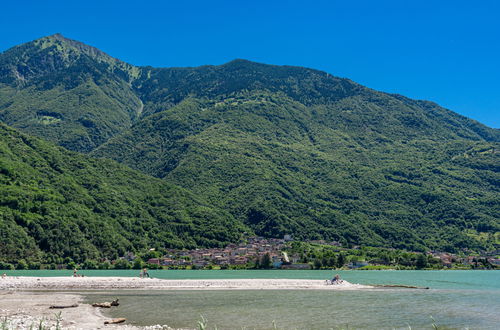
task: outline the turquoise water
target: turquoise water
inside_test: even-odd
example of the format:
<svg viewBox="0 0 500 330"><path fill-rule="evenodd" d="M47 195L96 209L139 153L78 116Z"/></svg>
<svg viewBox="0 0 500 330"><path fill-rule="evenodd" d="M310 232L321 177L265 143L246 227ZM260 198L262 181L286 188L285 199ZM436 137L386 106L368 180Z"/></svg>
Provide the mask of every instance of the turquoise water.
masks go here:
<svg viewBox="0 0 500 330"><path fill-rule="evenodd" d="M125 290L102 292L85 292L88 302L104 301L119 298L122 305L109 311L111 317L126 317L129 323L140 325L165 324L180 328L195 328L202 315L207 319L210 330L215 326L219 329L273 329L273 320L279 329L409 329L431 329L434 322L439 326L451 329L500 329L500 271L288 271L159 271L151 270L151 275L158 278L181 279L250 278L326 279L337 273L350 282L365 284L400 284L430 287L430 290L406 289L376 289L353 291L287 290L195 291L135 291ZM28 276L72 276L72 271L9 271L7 275ZM138 270L80 271L87 276L138 276Z"/></svg>
<svg viewBox="0 0 500 330"><path fill-rule="evenodd" d="M461 329L499 329L500 317L498 313L500 296L498 292L486 295L483 291L401 290L389 290L357 291L309 291L303 290L255 291L171 291L129 292L88 294L88 302L108 301L119 297L121 305L115 309L110 310L110 317L126 317L131 324L142 325L165 324L177 328L195 328L202 315L208 322L209 328L226 329L273 329L273 320L279 329L409 329L431 329L434 322L441 327Z"/></svg>
<svg viewBox="0 0 500 330"><path fill-rule="evenodd" d="M352 283L369 284L401 284L428 287L435 289L488 290L500 290L500 271L470 270L442 271L342 271L320 270L149 270L150 275L155 278L170 279L243 279L258 278L263 279L267 278L272 279L284 278L291 279L331 279L333 275L338 273L345 279ZM69 270L20 270L18 271L1 271L10 276L35 276L42 277L65 276L72 276L73 272ZM140 270L82 270L78 273L88 276L111 276L138 277Z"/></svg>

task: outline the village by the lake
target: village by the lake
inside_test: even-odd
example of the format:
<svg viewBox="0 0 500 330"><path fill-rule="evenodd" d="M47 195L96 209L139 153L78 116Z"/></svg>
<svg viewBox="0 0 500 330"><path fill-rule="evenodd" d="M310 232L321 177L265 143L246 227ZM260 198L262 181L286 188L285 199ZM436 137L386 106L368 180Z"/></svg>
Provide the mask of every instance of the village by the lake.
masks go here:
<svg viewBox="0 0 500 330"><path fill-rule="evenodd" d="M165 249L164 253L152 250L145 255L162 255L144 260L148 267L154 268L177 269L253 269L257 268L292 269L324 269L333 268L356 269L385 269L389 268L400 269L424 268L435 269L495 269L500 268L499 250L477 255L467 255L463 253L453 253L437 251L428 251L427 253L411 252L392 249L369 248L356 246L344 247L337 241L318 240L303 242L294 241L291 235L285 235L282 239L251 236L237 244L230 244L223 248L191 249L193 250ZM132 252L121 258L127 261L133 266L136 257ZM418 265L419 256L425 257L424 265Z"/></svg>

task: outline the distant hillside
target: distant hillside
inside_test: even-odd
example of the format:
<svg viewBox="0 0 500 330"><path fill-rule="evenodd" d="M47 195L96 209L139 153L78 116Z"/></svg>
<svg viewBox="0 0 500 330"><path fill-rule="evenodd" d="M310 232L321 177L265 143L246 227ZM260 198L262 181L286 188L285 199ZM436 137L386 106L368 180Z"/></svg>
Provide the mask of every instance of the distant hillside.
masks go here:
<svg viewBox="0 0 500 330"><path fill-rule="evenodd" d="M238 59L223 65L192 68L167 68L135 67L115 59L92 47L55 35L12 48L0 55L0 120L26 132L42 137L72 150L84 152L96 157L111 158L131 167L186 189L221 215L224 223L270 237L291 233L298 239L330 239L348 243L424 250L495 249L500 241L499 154L500 132L427 101L420 101L372 90L349 80L308 68L267 65ZM225 242L226 236L212 238Z"/></svg>
<svg viewBox="0 0 500 330"><path fill-rule="evenodd" d="M491 140L498 141L500 133L476 122L441 108L429 102L423 102L377 92L346 79L338 78L324 72L300 67L266 65L243 60L236 60L220 66L206 66L195 68L164 68L136 67L116 59L93 47L55 34L9 49L0 55L0 120L7 124L56 143L73 151L88 152L96 148L113 136L122 132L149 115L166 110L190 97L218 99L246 91L266 91L272 93L281 93L291 99L307 106L328 107L326 115L337 124L352 130L368 127L376 131L379 124L404 134L435 132L446 129L466 138Z"/></svg>
<svg viewBox="0 0 500 330"><path fill-rule="evenodd" d="M98 160L67 151L26 135L0 124L0 262L17 262L21 259L57 264L73 260L77 262L107 258L114 259L128 251L165 246L179 247L216 246L237 240L244 229L228 213L210 207L185 190L161 180L152 178L108 160Z"/></svg>
<svg viewBox="0 0 500 330"><path fill-rule="evenodd" d="M283 95L263 92L238 95L217 101L190 99L166 111L150 116L125 133L112 139L95 151L94 155L113 158L140 170L176 183L228 210L238 219L262 235L275 237L291 232L298 238L324 238L352 243L414 249L435 248L451 250L461 247L492 246L494 233L498 232L499 180L498 143L488 142L478 137L471 139L460 138L450 130L412 138L401 129L381 125L375 128L349 131L336 124L325 109L307 107ZM477 242L467 235L466 228L476 235L478 231L490 233L490 241Z"/></svg>
<svg viewBox="0 0 500 330"><path fill-rule="evenodd" d="M53 35L9 49L0 55L0 120L12 126L56 143L74 151L88 152L125 128L129 127L142 111L142 102L130 88L130 83L139 73L139 69L115 59L92 47L65 38L60 35Z"/></svg>

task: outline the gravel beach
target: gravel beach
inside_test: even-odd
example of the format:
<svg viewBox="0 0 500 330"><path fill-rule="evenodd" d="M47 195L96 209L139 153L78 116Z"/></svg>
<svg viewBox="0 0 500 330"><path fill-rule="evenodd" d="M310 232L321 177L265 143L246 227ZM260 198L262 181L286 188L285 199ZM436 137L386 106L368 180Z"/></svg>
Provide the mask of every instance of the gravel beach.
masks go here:
<svg viewBox="0 0 500 330"><path fill-rule="evenodd" d="M137 329L136 327L130 326L112 326L104 325L105 317L101 314L99 309L95 308L88 304L82 304L83 296L77 294L54 292L37 292L15 291L0 291L0 319L1 328L10 329L39 329L40 325L45 329L56 329L58 325L62 329L101 329L105 327L108 329L118 328L125 329ZM79 306L75 308L57 309L48 308L53 305L71 305L75 303Z"/></svg>
<svg viewBox="0 0 500 330"><path fill-rule="evenodd" d="M248 279L174 280L149 278L145 279L125 277L21 277L10 276L0 279L0 325L7 329L38 329L41 321L46 329L56 329L57 324L63 329L112 329L116 328L125 329L172 329L166 326L137 327L125 324L117 325L103 325L107 318L101 313L99 308L95 308L88 304L82 303L84 297L78 293L87 290L122 290L126 289L141 290L272 290L280 289L307 290L358 290L372 287L356 284L352 284L346 281L337 285L328 285L322 280L280 279ZM60 309L49 309L53 305L69 306L77 303L79 307Z"/></svg>
<svg viewBox="0 0 500 330"><path fill-rule="evenodd" d="M370 286L356 284L352 284L346 281L340 284L334 285L326 285L325 280L283 279L206 279L184 280L173 280L148 278L144 279L128 277L7 277L0 280L0 290L76 290L99 289L145 289L152 290L157 289L161 290L212 289L220 290L227 289L257 290L296 289L335 290L356 290L360 289L371 288Z"/></svg>

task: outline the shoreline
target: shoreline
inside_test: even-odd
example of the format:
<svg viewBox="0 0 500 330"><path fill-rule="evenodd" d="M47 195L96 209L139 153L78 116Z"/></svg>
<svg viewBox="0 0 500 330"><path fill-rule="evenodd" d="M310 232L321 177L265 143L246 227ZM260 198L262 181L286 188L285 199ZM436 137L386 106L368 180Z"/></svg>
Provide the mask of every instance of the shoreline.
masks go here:
<svg viewBox="0 0 500 330"><path fill-rule="evenodd" d="M105 322L113 319L104 315L101 308L92 307L90 303L84 303L85 295L77 292L73 293L52 291L51 292L31 291L0 291L0 328L5 329L13 329L17 330L38 329L50 330L55 329L73 330L96 329L150 330L189 330L187 329L176 329L172 328L167 325L135 326L126 322L118 324L105 324ZM77 307L58 309L50 309L50 306L57 305L67 306L77 304Z"/></svg>
<svg viewBox="0 0 500 330"><path fill-rule="evenodd" d="M62 291L83 290L111 290L115 289L152 290L277 290L282 289L305 290L350 290L373 289L373 286L354 284L345 281L341 284L331 285L326 285L326 280L284 279L204 279L178 280L147 278L143 279L130 277L37 277L9 276L5 278L0 278L0 291L5 290L45 290L49 291L54 290Z"/></svg>
<svg viewBox="0 0 500 330"><path fill-rule="evenodd" d="M136 329L151 330L155 329L174 330L166 325L158 325L142 327L132 325L125 323L113 325L104 325L105 321L110 319L101 313L101 308L97 308L83 302L85 298L83 291L90 290L236 290L358 290L375 288L371 286L352 284L346 281L341 284L329 285L323 280L269 279L229 279L207 280L175 280L148 278L144 279L125 277L31 277L10 276L0 279L0 327L8 329L25 329L38 328L41 321L44 329L69 329L73 330L80 329ZM49 309L52 305L69 306L77 303L77 307L58 309Z"/></svg>
<svg viewBox="0 0 500 330"><path fill-rule="evenodd" d="M45 318L43 330L56 329L56 314L61 313L62 319L60 324L62 329L110 329L173 330L173 326L186 330L195 328L201 311L212 310L212 299L217 299L219 309L225 306L236 315L242 309L248 310L248 322L268 311L273 311L274 301L284 308L280 313L284 316L279 323L292 329L295 322L289 323L285 314L302 315L295 321L304 326L302 320L313 314L314 324L331 325L321 321L324 309L316 307L315 303L341 307L346 319L331 323L340 327L344 323L355 321L357 310L368 312L376 322L392 327L400 324L384 322L393 315L383 309L387 301L394 301L387 306L395 310L396 317L410 317L408 323L416 327L430 325L422 320L422 315L432 315L442 307L438 300L464 297L460 304L453 307L454 314L451 318L445 313L438 314L439 321L454 327L463 324L490 326L499 320L495 308L499 301L500 288L496 280L496 272L475 272L466 277L462 274L443 273L422 277L422 273L409 273L405 276L387 274L383 277L376 274L366 277L344 276L356 282L361 281L368 285L357 285L346 282L342 285L326 285L324 280L296 279L167 279L128 277L83 277L61 276L57 277L15 276L0 277L0 329L29 329L33 325L36 330L40 320ZM437 285L425 294L412 289L395 289L387 283L383 289L377 282ZM219 312L218 316L210 315L210 326L216 321L227 330L233 316L226 318L221 310L213 309ZM89 304L110 301L120 297L120 307L109 309L92 308ZM124 323L104 326L104 322L112 317L129 319ZM78 304L78 308L58 309L49 309L51 305L68 306ZM407 303L414 299L418 306L416 315L412 304ZM479 315L474 321L464 323L464 317L475 317ZM474 303L477 309L469 310L469 303ZM385 316L379 320L379 310L383 310ZM268 317L264 326L271 324L272 317ZM1 327L5 316L8 323L6 327ZM373 307L363 305L365 301L373 303ZM170 315L163 315L162 310L171 311ZM302 301L306 302L302 311ZM295 303L288 307L288 302ZM365 323L354 323L361 326Z"/></svg>
<svg viewBox="0 0 500 330"><path fill-rule="evenodd" d="M59 326L62 329L99 329L104 327L104 322L107 318L101 313L99 309L83 303L84 296L78 293L42 292L18 291L0 291L0 325L8 329L37 329L42 325L44 329L55 329ZM49 307L53 305L71 305L76 303L79 307L63 309L50 309ZM129 327L126 329L135 329Z"/></svg>

